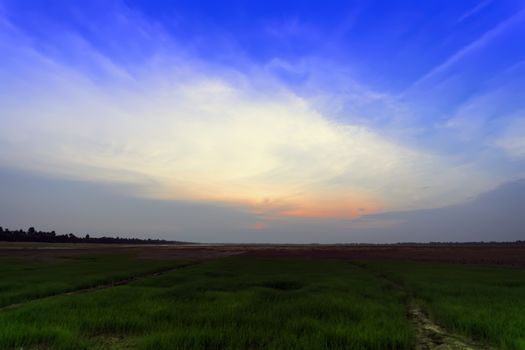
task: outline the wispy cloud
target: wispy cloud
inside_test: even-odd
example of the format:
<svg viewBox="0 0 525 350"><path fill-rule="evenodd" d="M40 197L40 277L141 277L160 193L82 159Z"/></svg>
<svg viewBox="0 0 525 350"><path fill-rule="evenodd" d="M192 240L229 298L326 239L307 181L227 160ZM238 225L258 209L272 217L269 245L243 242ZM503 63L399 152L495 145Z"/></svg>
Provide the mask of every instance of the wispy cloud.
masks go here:
<svg viewBox="0 0 525 350"><path fill-rule="evenodd" d="M476 39L456 52L443 62L433 68L413 83L405 92L417 89L422 84L439 75L470 54L483 47L514 25L521 22L525 19L525 10L522 10L505 20L504 20L494 27L484 33Z"/></svg>
<svg viewBox="0 0 525 350"><path fill-rule="evenodd" d="M511 157L517 160L521 160L525 159L525 110L520 112L519 111L519 116L511 120L499 136L495 139L495 145L503 150Z"/></svg>
<svg viewBox="0 0 525 350"><path fill-rule="evenodd" d="M2 95L3 133L0 140L7 145L0 153L2 163L63 177L96 181L134 182L137 195L158 198L223 203L248 207L263 217L280 216L305 217L342 217L351 218L393 206L403 207L432 206L457 201L480 190L487 181L472 168L468 175L463 166L451 164L444 158L407 147L385 138L380 132L342 120L334 121L327 110L321 112L305 99L263 73L249 76L196 61L185 62L178 57L160 55L130 74L124 74L92 47L82 44L82 51L90 65L103 68L108 74L100 82L88 72L17 44L10 53L21 62L27 62L32 69L17 67L5 73L11 83ZM445 180L446 186L436 184Z"/></svg>
<svg viewBox="0 0 525 350"><path fill-rule="evenodd" d="M485 8L490 4L491 4L493 0L486 0L480 2L475 6L467 11L462 15L459 17L456 23L459 23L473 16L484 9Z"/></svg>

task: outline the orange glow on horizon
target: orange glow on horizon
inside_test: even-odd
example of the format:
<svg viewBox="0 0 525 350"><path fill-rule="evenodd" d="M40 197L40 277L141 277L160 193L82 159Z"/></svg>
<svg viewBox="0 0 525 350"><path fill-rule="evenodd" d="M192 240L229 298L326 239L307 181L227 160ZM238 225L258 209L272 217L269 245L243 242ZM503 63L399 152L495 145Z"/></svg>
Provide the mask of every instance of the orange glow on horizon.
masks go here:
<svg viewBox="0 0 525 350"><path fill-rule="evenodd" d="M255 223L252 227L253 229L258 230L264 230L266 227L267 226L263 223L257 222L259 223Z"/></svg>
<svg viewBox="0 0 525 350"><path fill-rule="evenodd" d="M354 219L362 215L356 210L352 208L330 208L326 209L322 208L298 208L296 209L288 210L280 213L280 216L288 217L307 218L350 218Z"/></svg>
<svg viewBox="0 0 525 350"><path fill-rule="evenodd" d="M322 200L300 204L295 207L288 210L281 211L278 215L284 217L307 218L334 219L355 219L361 216L373 213L379 211L382 207L380 204L369 199L360 198L355 200L343 199Z"/></svg>
<svg viewBox="0 0 525 350"><path fill-rule="evenodd" d="M258 201L252 200L251 201L239 199L235 200L228 200L224 199L220 202L232 203L238 205L249 207L251 211L267 219L278 218L307 218L330 219L355 219L359 217L377 212L383 209L383 205L373 198L361 195L353 195L341 196L326 194L316 194L318 195L298 196L294 198L278 199L271 200L267 199Z"/></svg>
<svg viewBox="0 0 525 350"><path fill-rule="evenodd" d="M375 196L357 189L340 193L335 190L312 189L308 191L296 191L277 186L239 186L235 188L229 184L215 184L197 188L190 185L183 189L179 187L163 192L161 197L158 193L149 193L152 197L157 198L162 197L167 200L177 199L230 205L243 208L266 220L282 218L354 219L383 210L385 206ZM250 227L257 229L263 229L264 224L258 223Z"/></svg>

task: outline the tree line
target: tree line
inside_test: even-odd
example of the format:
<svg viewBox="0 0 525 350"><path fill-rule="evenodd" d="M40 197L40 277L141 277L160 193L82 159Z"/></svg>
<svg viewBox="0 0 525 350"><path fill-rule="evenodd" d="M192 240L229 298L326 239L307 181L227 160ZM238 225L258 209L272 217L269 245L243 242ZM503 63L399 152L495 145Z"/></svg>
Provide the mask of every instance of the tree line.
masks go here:
<svg viewBox="0 0 525 350"><path fill-rule="evenodd" d="M54 231L47 232L45 231L37 231L34 227L30 227L27 231L21 230L11 230L0 227L0 241L19 242L36 242L59 243L109 243L132 244L180 244L184 242L156 239L143 239L133 238L111 237L91 237L88 233L83 237L79 237L72 233L66 234L58 234Z"/></svg>

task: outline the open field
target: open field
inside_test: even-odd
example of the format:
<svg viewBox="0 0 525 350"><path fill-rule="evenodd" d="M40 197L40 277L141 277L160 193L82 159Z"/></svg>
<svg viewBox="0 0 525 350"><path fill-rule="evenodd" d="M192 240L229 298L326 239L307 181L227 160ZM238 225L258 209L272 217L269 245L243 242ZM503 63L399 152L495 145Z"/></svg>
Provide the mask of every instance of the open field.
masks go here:
<svg viewBox="0 0 525 350"><path fill-rule="evenodd" d="M98 255L63 256L51 261L31 261L12 258L8 259L3 259L0 268L0 308L8 305L46 296L109 284L128 279L132 277L148 274L174 268L185 263L183 260L177 261L157 260L150 261L137 259L129 255Z"/></svg>
<svg viewBox="0 0 525 350"><path fill-rule="evenodd" d="M442 262L464 264L499 265L510 266L525 266L525 244L472 244L450 245L412 245L408 244L398 245L248 245L226 245L222 244L210 245L193 244L189 245L163 245L159 246L143 245L93 244L76 244L22 243L0 242L0 257L21 257L25 259L40 260L48 260L60 257L84 255L103 253L112 254L131 254L144 259L213 259L219 257L240 254L262 257L288 257L323 258L350 260L386 260Z"/></svg>
<svg viewBox="0 0 525 350"><path fill-rule="evenodd" d="M1 244L0 252L0 348L5 349L412 349L525 349L525 268L525 250L523 246L258 246L175 246L51 245L29 244Z"/></svg>
<svg viewBox="0 0 525 350"><path fill-rule="evenodd" d="M503 349L525 349L525 269L516 269L470 265L462 266L430 263L418 264L402 262L376 263L368 262L369 266L393 281L402 285L403 289L411 293L411 298L423 308L431 317L450 330L461 333Z"/></svg>

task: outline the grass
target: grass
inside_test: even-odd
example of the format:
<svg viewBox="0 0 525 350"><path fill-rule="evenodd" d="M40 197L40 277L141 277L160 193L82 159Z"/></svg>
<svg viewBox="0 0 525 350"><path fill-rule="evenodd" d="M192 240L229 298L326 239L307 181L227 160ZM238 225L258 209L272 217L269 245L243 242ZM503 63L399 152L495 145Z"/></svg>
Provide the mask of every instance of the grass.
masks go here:
<svg viewBox="0 0 525 350"><path fill-rule="evenodd" d="M366 263L401 283L416 299L420 301L431 317L446 328L493 345L500 349L521 350L525 349L525 270L512 268L426 263Z"/></svg>
<svg viewBox="0 0 525 350"><path fill-rule="evenodd" d="M0 258L0 307L33 299L82 288L86 288L128 278L134 276L174 267L181 264L181 262L168 261L140 260L129 254L106 255L102 254L93 254L64 257L49 261L33 261L26 259Z"/></svg>
<svg viewBox="0 0 525 350"><path fill-rule="evenodd" d="M408 349L414 345L414 332L406 319L402 296L388 289L386 284L364 270L342 261L324 261L273 259L269 260L244 257L231 257L152 277L138 280L128 285L82 294L61 296L28 303L18 308L0 313L0 348L101 349L105 348L172 349Z"/></svg>
<svg viewBox="0 0 525 350"><path fill-rule="evenodd" d="M0 259L0 305L28 301L15 308L0 310L0 349L144 349L316 349L411 349L415 343L415 332L406 316L406 300L411 298L419 302L432 318L448 329L506 350L525 350L525 270L521 269L429 263L401 262L353 262L330 260L261 258L237 256L210 261L155 276L144 277L126 285L71 295L57 295L51 298L38 298L189 264L183 261L162 261L140 260L132 255L95 255L81 255L44 262L26 260ZM404 288L393 288L387 280L394 280ZM377 273L384 275L386 279L378 278Z"/></svg>

